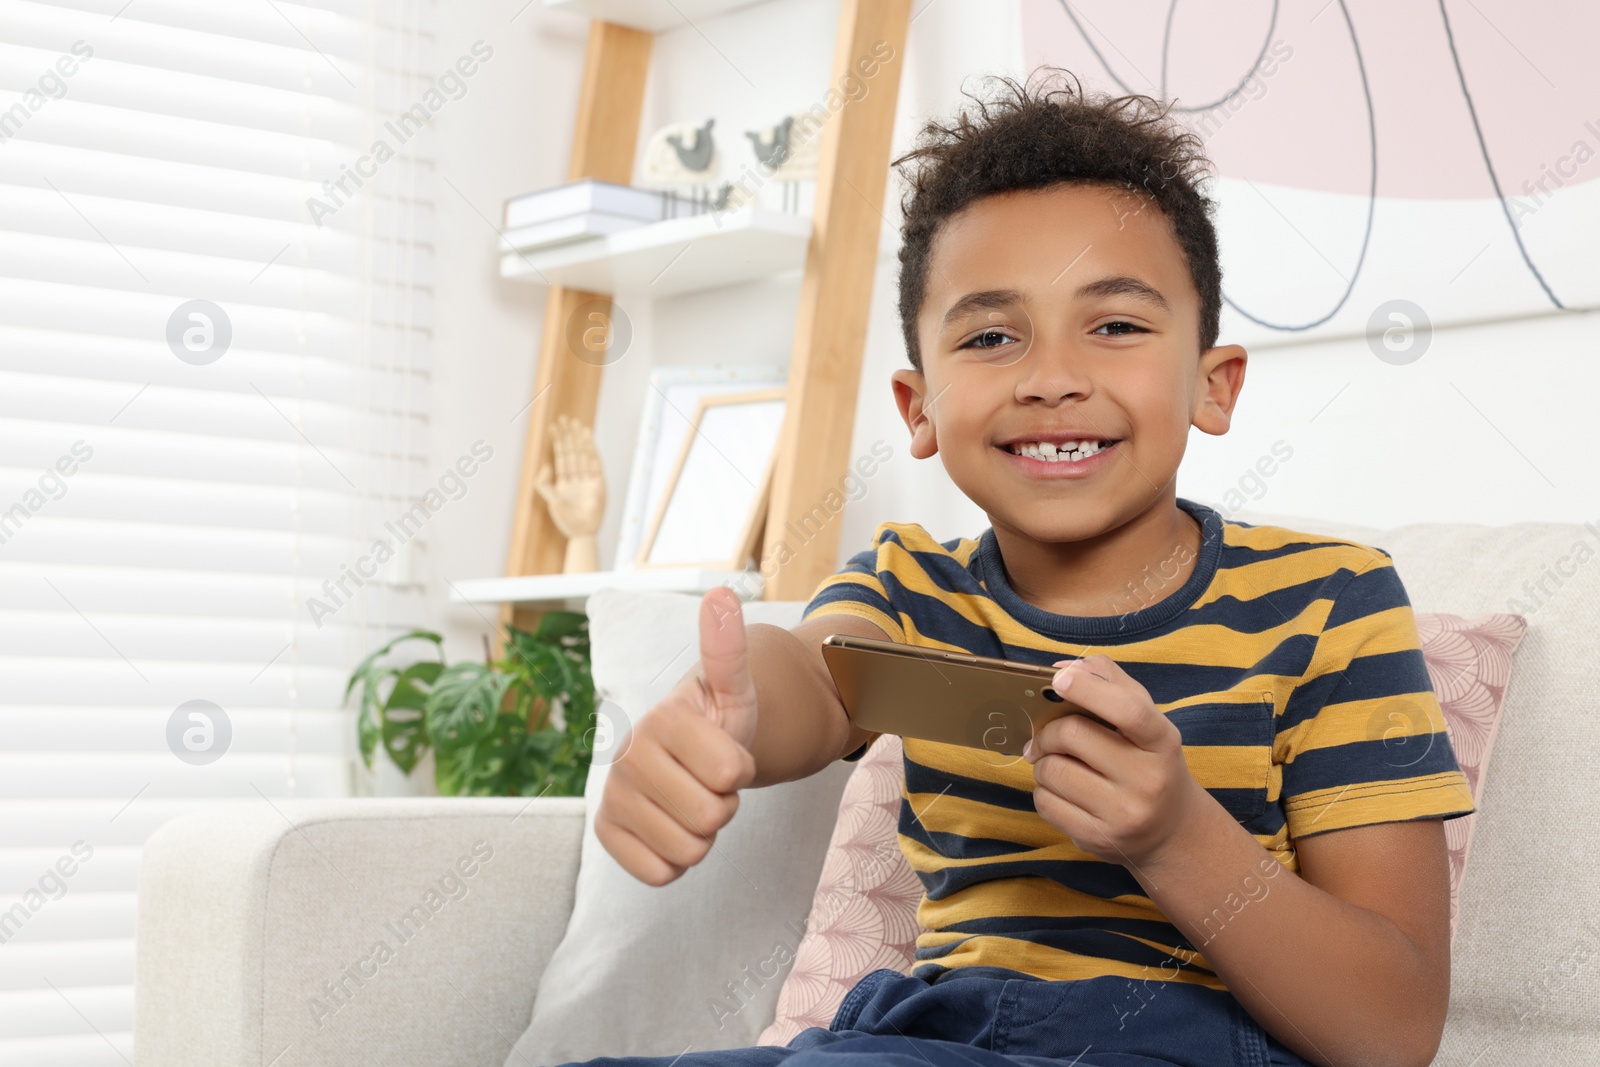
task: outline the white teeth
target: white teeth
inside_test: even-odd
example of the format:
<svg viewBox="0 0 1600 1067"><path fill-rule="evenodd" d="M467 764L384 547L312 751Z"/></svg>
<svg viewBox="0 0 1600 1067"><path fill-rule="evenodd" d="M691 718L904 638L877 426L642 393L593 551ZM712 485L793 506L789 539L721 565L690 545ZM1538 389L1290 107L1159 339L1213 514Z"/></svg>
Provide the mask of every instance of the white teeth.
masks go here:
<svg viewBox="0 0 1600 1067"><path fill-rule="evenodd" d="M1050 462L1056 462L1080 460L1098 453L1113 442L1079 441L1069 445L1057 445L1050 442L1033 442L1011 445L1011 450L1015 453Z"/></svg>

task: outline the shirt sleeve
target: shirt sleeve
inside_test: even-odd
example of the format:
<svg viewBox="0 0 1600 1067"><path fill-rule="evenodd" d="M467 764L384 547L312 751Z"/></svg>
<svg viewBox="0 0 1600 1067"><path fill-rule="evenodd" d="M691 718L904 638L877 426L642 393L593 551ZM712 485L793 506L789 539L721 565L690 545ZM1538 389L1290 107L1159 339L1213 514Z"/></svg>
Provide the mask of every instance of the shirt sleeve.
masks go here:
<svg viewBox="0 0 1600 1067"><path fill-rule="evenodd" d="M840 570L820 583L802 614L802 621L829 614L851 615L869 620L884 630L891 640L904 643L906 638L898 612L891 603L891 590L898 588L898 582L887 569L890 547L898 544L887 523L877 529L870 547L850 557ZM846 761L858 761L880 734L874 731L860 747L842 758Z"/></svg>
<svg viewBox="0 0 1600 1067"><path fill-rule="evenodd" d="M1303 680L1292 693L1277 731L1274 760L1282 764L1281 800L1291 838L1370 824L1428 818L1455 818L1474 812L1470 787L1457 762L1424 660L1412 606L1388 554L1379 548L1337 591Z"/></svg>
<svg viewBox="0 0 1600 1067"><path fill-rule="evenodd" d="M840 570L820 583L803 611L802 622L822 614L847 614L867 619L883 629L892 641L904 643L907 639L897 610L891 602L892 590L899 589L899 582L890 569L890 555L900 544L889 523L878 527L870 547L850 557Z"/></svg>

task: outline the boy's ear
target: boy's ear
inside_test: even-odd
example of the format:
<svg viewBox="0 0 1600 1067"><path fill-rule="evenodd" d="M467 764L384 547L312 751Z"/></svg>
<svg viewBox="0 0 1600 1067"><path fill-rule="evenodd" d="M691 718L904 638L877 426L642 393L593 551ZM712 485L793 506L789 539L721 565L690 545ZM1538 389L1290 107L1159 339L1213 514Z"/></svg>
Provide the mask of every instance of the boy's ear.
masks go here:
<svg viewBox="0 0 1600 1067"><path fill-rule="evenodd" d="M1247 351L1240 345L1225 345L1211 348L1202 354L1196 381L1195 401L1191 424L1206 433L1218 436L1225 434L1231 426L1231 415L1244 381L1247 358Z"/></svg>
<svg viewBox="0 0 1600 1067"><path fill-rule="evenodd" d="M928 402L926 377L920 369L902 368L894 371L891 376L892 386L898 408L911 434L911 453L915 459L928 459L937 452L936 432L931 414L923 406Z"/></svg>

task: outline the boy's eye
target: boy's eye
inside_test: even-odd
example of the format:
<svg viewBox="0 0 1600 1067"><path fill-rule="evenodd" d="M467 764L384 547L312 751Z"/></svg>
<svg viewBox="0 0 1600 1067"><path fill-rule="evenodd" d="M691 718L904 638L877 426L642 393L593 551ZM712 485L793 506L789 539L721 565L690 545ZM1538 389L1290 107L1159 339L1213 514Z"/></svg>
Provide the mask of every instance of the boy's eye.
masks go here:
<svg viewBox="0 0 1600 1067"><path fill-rule="evenodd" d="M1092 332L1099 333L1107 331L1106 336L1122 336L1135 332L1150 332L1146 329L1126 321L1118 320L1104 324Z"/></svg>
<svg viewBox="0 0 1600 1067"><path fill-rule="evenodd" d="M982 332L960 346L960 348L969 348L990 349L1000 347L1005 343L1015 341L1010 336L999 330L991 329Z"/></svg>

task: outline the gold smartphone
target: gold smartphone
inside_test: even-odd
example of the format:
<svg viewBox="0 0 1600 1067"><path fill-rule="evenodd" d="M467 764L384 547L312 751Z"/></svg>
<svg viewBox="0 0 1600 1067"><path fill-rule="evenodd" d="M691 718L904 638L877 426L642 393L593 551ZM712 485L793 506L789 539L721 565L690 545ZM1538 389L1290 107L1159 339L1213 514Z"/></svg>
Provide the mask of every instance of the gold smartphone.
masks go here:
<svg viewBox="0 0 1600 1067"><path fill-rule="evenodd" d="M1068 714L1083 714L1109 727L1103 720L1057 694L1050 683L1059 668L833 633L822 640L821 651L851 721L862 729L1020 756L1029 737L1049 722Z"/></svg>

